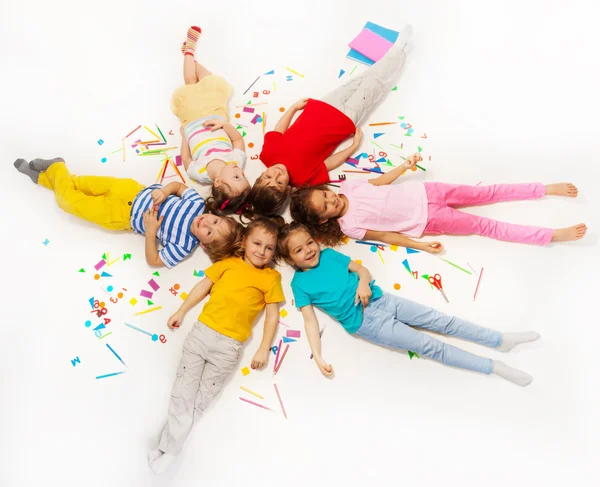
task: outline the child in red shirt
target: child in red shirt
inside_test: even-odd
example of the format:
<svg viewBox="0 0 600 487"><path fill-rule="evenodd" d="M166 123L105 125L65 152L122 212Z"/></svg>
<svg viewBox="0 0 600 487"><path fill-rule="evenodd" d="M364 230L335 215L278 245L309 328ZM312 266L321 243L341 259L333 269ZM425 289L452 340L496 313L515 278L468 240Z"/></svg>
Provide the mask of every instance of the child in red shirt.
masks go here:
<svg viewBox="0 0 600 487"><path fill-rule="evenodd" d="M342 165L360 146L362 134L356 127L373 107L391 88L396 81L405 59L404 49L413 29L408 25L402 31L396 43L384 57L361 75L351 79L347 83L325 96L322 100L302 99L289 108L272 131L266 134L260 158L267 168L256 181L246 200L242 213L250 217L255 214L270 215L278 214L286 202L290 185L296 187L321 185L330 181L328 173ZM350 147L332 154L336 147L353 134L355 139ZM301 114L292 125L292 120L295 114L303 109Z"/></svg>

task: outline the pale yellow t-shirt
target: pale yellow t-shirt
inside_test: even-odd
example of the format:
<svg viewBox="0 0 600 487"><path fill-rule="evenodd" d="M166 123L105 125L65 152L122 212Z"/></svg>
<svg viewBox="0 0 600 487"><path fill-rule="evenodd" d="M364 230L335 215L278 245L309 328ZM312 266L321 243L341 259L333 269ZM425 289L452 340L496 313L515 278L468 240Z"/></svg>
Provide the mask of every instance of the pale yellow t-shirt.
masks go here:
<svg viewBox="0 0 600 487"><path fill-rule="evenodd" d="M198 320L218 332L241 342L245 341L251 334L253 323L257 315L267 304L283 302L285 299L281 283L281 276L279 272L269 267L262 269L256 268L246 262L240 257L232 257L217 262L205 270L205 276L214 283L210 293L210 298L203 308Z"/></svg>

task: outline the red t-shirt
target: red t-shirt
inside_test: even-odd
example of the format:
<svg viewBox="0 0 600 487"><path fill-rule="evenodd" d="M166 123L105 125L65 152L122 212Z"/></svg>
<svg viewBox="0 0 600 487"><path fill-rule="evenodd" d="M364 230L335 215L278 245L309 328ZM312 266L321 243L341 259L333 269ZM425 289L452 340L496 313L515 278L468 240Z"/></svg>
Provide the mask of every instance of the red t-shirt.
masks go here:
<svg viewBox="0 0 600 487"><path fill-rule="evenodd" d="M327 103L317 100L309 99L303 111L296 121L283 134L276 131L268 132L265 136L260 159L268 168L279 163L287 167L290 178L290 184L297 187L306 185L311 186L324 184L330 181L327 169L324 160L331 155L338 145L350 136L355 133L356 129L352 120L340 111Z"/></svg>

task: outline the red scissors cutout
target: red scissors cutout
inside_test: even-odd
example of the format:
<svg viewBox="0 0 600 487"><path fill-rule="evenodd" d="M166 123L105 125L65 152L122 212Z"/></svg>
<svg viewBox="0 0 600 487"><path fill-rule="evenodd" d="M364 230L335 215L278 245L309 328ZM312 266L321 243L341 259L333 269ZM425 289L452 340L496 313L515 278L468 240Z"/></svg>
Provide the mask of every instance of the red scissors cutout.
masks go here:
<svg viewBox="0 0 600 487"><path fill-rule="evenodd" d="M450 302L449 301L442 287L441 277L442 276L438 273L433 276L429 276L428 280L434 287L440 291L443 297L448 304Z"/></svg>

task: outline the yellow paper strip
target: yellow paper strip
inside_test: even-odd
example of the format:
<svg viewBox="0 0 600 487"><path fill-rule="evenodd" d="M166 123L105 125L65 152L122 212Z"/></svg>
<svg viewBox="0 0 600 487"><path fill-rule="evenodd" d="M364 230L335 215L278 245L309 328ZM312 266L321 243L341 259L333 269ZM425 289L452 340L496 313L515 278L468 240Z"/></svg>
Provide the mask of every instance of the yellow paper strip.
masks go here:
<svg viewBox="0 0 600 487"><path fill-rule="evenodd" d="M156 133L151 130L146 126L144 126L145 129L151 133L159 142L161 139Z"/></svg>
<svg viewBox="0 0 600 487"><path fill-rule="evenodd" d="M286 69L291 72L298 75L303 78L304 78L304 75L297 72L287 67L284 69Z"/></svg>
<svg viewBox="0 0 600 487"><path fill-rule="evenodd" d="M158 306L141 312L136 313L134 316L140 315L151 312L157 310L162 309L162 306Z"/></svg>
<svg viewBox="0 0 600 487"><path fill-rule="evenodd" d="M248 389L243 386L240 386L240 390L241 389L261 399L264 399L264 397Z"/></svg>

